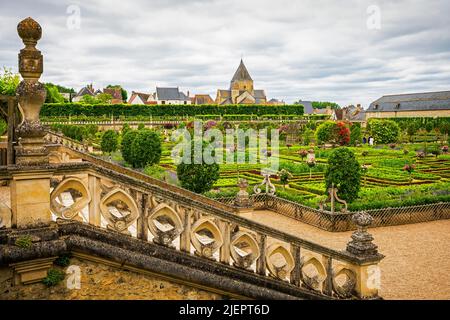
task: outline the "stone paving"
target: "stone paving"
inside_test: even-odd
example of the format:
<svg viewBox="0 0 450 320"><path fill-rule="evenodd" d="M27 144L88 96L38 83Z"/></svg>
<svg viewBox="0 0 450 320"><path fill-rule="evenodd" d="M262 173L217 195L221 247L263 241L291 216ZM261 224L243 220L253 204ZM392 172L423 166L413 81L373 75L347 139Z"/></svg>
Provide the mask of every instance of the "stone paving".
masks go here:
<svg viewBox="0 0 450 320"><path fill-rule="evenodd" d="M380 265L382 271L381 296L386 299L450 299L450 219L425 223L369 229L369 231L375 238L374 243L378 245L380 253L386 256ZM271 211L256 211L252 213L243 214L243 216L278 229L304 239L309 240L339 250L344 250L352 232L336 233L327 232L281 215Z"/></svg>

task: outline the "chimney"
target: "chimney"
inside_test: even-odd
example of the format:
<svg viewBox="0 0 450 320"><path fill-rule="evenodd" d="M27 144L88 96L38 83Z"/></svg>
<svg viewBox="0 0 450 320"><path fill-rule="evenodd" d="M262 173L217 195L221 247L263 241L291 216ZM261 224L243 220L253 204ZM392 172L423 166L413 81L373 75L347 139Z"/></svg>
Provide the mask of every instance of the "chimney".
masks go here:
<svg viewBox="0 0 450 320"><path fill-rule="evenodd" d="M190 97L190 91L188 89L187 93L187 97Z"/></svg>

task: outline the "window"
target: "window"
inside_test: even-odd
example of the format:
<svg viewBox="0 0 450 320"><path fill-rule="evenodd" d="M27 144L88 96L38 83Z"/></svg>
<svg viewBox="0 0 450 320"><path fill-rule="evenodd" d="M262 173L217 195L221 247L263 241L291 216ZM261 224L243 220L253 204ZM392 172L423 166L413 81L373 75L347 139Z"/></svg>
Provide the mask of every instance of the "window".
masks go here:
<svg viewBox="0 0 450 320"><path fill-rule="evenodd" d="M377 103L374 107L374 109L378 109L379 107L379 105Z"/></svg>
<svg viewBox="0 0 450 320"><path fill-rule="evenodd" d="M396 103L396 108L399 109L400 107L400 103L398 103L397 105Z"/></svg>
<svg viewBox="0 0 450 320"><path fill-rule="evenodd" d="M187 101L184 101L185 106L187 103Z"/></svg>
<svg viewBox="0 0 450 320"><path fill-rule="evenodd" d="M165 103L165 101L163 101L160 103L164 105Z"/></svg>

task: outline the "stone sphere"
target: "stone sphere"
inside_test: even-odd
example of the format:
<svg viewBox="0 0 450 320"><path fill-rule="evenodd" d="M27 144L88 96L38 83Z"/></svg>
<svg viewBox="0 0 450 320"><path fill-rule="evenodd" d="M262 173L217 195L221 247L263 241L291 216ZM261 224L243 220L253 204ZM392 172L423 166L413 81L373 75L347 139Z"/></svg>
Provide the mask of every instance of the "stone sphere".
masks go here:
<svg viewBox="0 0 450 320"><path fill-rule="evenodd" d="M41 38L42 34L42 29L40 25L35 20L30 17L28 17L20 22L17 27L18 35L19 33L20 38L25 41L28 40L35 42L36 42Z"/></svg>

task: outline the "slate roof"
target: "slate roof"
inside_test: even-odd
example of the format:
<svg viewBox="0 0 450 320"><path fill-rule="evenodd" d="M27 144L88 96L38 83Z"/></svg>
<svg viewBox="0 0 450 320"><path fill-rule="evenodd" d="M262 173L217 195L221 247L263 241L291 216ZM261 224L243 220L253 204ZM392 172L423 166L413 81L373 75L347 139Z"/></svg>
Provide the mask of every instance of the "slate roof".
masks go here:
<svg viewBox="0 0 450 320"><path fill-rule="evenodd" d="M83 96L85 95L89 95L93 96L94 94L88 87L84 87L81 89L80 90L75 97Z"/></svg>
<svg viewBox="0 0 450 320"><path fill-rule="evenodd" d="M299 105L300 104L304 106L304 114L313 114L314 112L312 105L312 102L310 101L299 101Z"/></svg>
<svg viewBox="0 0 450 320"><path fill-rule="evenodd" d="M156 95L159 101L160 100L172 100L189 101L189 99L183 92L179 91L179 88L161 88L157 87L156 90Z"/></svg>
<svg viewBox="0 0 450 320"><path fill-rule="evenodd" d="M370 112L382 112L405 111L418 111L441 110L450 110L450 91L442 91L440 92L416 93L412 94L386 95L371 103L367 111Z"/></svg>
<svg viewBox="0 0 450 320"><path fill-rule="evenodd" d="M242 58L239 65L239 66L234 75L231 81L231 82L243 80L249 80L253 81L247 69L244 64Z"/></svg>
<svg viewBox="0 0 450 320"><path fill-rule="evenodd" d="M255 99L265 99L266 97L264 90L254 90L254 95Z"/></svg>

